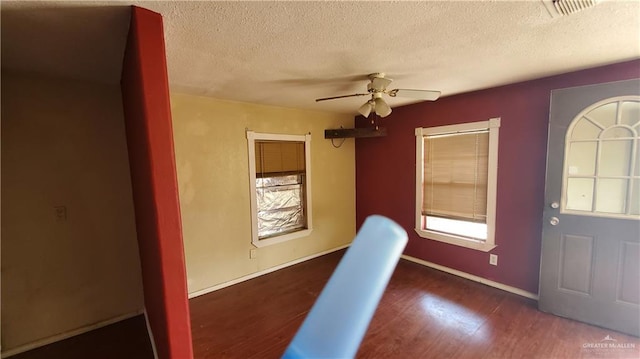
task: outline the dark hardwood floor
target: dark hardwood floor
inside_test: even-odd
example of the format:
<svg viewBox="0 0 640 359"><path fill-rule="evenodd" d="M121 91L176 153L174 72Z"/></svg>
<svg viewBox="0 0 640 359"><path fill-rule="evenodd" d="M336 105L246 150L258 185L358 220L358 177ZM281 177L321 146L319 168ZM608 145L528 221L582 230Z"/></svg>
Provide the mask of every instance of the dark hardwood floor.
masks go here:
<svg viewBox="0 0 640 359"><path fill-rule="evenodd" d="M392 278L358 353L358 358L640 358L640 340L636 337L539 312L535 301L419 265L402 259ZM196 358L279 358L292 338L345 251L339 251L190 300L194 352ZM618 348L608 348L612 343Z"/></svg>
<svg viewBox="0 0 640 359"><path fill-rule="evenodd" d="M135 317L125 320L79 335L16 355L9 358L13 359L117 359L153 359L154 357L143 314Z"/></svg>
<svg viewBox="0 0 640 359"><path fill-rule="evenodd" d="M537 310L535 301L419 265L402 259L389 284L358 353L359 358L640 358L640 339L624 334L543 313ZM339 251L190 300L193 343L195 358L279 358L289 343L345 251ZM15 359L42 359L47 358L90 359L152 359L153 355L142 315L94 331L11 357ZM618 348L609 348L610 343Z"/></svg>

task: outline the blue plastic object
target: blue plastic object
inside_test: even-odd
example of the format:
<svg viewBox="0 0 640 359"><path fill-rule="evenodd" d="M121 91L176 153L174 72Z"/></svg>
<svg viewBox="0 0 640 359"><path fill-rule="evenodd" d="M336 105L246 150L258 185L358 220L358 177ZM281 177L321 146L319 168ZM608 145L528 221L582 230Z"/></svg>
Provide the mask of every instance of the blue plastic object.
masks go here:
<svg viewBox="0 0 640 359"><path fill-rule="evenodd" d="M407 233L397 224L386 217L375 215L367 218L315 303L302 325L283 355L283 359L300 358L351 358L355 356L369 324L392 274L407 243Z"/></svg>

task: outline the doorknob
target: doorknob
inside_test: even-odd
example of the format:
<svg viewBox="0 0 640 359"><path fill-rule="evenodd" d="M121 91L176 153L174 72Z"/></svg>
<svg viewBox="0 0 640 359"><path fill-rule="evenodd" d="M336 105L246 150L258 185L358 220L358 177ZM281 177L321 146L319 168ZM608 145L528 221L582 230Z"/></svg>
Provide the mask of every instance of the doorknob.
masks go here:
<svg viewBox="0 0 640 359"><path fill-rule="evenodd" d="M555 217L551 217L549 221L549 223L553 226L557 226L555 225L559 224L559 218Z"/></svg>
<svg viewBox="0 0 640 359"><path fill-rule="evenodd" d="M560 208L559 207L559 203L554 201L555 202L550 203L550 207L554 209Z"/></svg>

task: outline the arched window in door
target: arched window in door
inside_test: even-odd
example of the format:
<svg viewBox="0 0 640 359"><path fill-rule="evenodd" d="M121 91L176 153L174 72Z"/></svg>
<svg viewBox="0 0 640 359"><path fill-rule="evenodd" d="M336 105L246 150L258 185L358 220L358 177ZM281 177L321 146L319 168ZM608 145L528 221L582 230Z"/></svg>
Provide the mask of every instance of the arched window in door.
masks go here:
<svg viewBox="0 0 640 359"><path fill-rule="evenodd" d="M640 219L640 96L625 96L600 101L585 109L573 120L568 129L565 144L565 158L564 162L561 212L584 215L636 219Z"/></svg>

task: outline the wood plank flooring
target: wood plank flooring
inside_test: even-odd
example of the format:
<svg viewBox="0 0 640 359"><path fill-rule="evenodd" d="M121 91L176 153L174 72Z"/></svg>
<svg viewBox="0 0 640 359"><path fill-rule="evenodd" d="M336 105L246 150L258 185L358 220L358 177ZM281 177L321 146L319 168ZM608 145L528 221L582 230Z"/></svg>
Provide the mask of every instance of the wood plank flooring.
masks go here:
<svg viewBox="0 0 640 359"><path fill-rule="evenodd" d="M358 353L358 358L640 358L640 340L636 337L539 312L535 301L419 265L405 260L401 260L389 284ZM212 358L279 358L292 338L345 251L339 251L190 300L194 352L197 359ZM618 346L610 349L609 344Z"/></svg>
<svg viewBox="0 0 640 359"><path fill-rule="evenodd" d="M401 260L389 284L358 353L358 358L588 358L640 358L640 339L613 331L538 312L535 301L406 261ZM192 329L195 358L280 358L337 264L345 252L339 251L190 300ZM153 358L143 316L139 316L91 332L11 357L12 359L77 358L114 358L149 359Z"/></svg>
<svg viewBox="0 0 640 359"><path fill-rule="evenodd" d="M153 359L154 357L143 314L89 332L60 341L10 357L12 359L137 359Z"/></svg>

